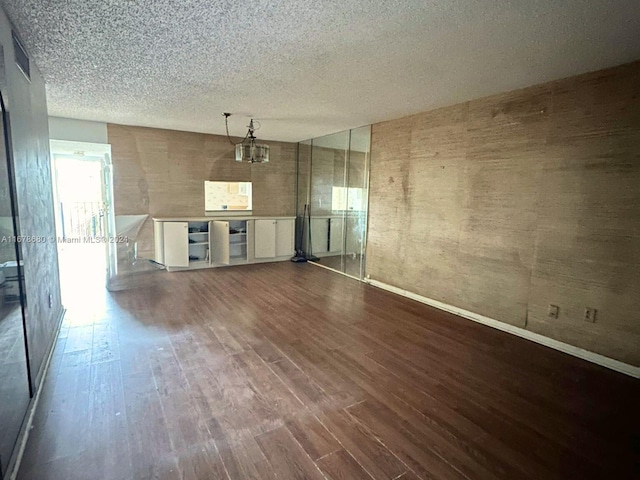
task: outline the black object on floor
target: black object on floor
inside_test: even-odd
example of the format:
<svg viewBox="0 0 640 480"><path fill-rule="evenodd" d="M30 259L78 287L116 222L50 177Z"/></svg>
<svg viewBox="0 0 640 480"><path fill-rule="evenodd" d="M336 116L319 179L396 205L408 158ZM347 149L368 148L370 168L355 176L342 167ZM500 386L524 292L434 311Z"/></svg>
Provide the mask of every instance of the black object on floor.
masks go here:
<svg viewBox="0 0 640 480"><path fill-rule="evenodd" d="M295 255L291 259L292 262L297 263L303 263L307 262L307 259L302 248L302 243L304 236L304 229L305 215L303 215L302 218L296 215L296 236ZM306 203L305 205L305 213L306 215Z"/></svg>
<svg viewBox="0 0 640 480"><path fill-rule="evenodd" d="M320 259L312 253L312 240L310 220L311 220L311 205L309 204L307 209L307 205L305 203L305 210L307 214L308 235L309 251L306 255L306 259L309 261L318 262Z"/></svg>

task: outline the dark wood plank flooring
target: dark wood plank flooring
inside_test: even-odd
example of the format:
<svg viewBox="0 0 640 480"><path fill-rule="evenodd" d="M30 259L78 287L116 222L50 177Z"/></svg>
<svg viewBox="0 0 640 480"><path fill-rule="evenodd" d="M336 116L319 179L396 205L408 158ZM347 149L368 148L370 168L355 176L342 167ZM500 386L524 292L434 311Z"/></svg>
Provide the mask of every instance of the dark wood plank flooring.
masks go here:
<svg viewBox="0 0 640 480"><path fill-rule="evenodd" d="M639 420L639 381L527 341L442 312L314 266L287 262L176 273L157 272L138 277L127 292L107 293L101 288L87 289L68 300L68 313L53 357L19 475L19 480L124 479L488 479L605 479L638 478Z"/></svg>

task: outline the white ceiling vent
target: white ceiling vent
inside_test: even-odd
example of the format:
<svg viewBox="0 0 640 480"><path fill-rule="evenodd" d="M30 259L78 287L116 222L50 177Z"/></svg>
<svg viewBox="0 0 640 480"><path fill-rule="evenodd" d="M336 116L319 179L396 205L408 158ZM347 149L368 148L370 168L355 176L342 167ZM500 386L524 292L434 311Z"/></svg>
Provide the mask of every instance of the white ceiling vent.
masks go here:
<svg viewBox="0 0 640 480"><path fill-rule="evenodd" d="M21 42L17 36L15 32L12 31L13 43L14 47L15 59L17 65L26 77L26 78L30 80L30 60L28 55Z"/></svg>

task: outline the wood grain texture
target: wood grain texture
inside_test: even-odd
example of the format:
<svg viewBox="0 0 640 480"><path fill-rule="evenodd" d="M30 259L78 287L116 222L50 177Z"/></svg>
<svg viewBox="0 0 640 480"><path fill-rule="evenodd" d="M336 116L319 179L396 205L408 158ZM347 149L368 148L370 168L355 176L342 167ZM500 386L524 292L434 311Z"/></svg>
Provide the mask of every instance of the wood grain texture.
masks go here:
<svg viewBox="0 0 640 480"><path fill-rule="evenodd" d="M473 101L372 126L371 184L366 274L377 280L637 366L640 365L640 185L640 61L635 63ZM584 321L585 307L598 309L595 324ZM548 304L560 305L559 320L547 318Z"/></svg>
<svg viewBox="0 0 640 480"><path fill-rule="evenodd" d="M155 272L141 277L133 289L108 294L99 284L68 300L69 310L42 394L18 480L114 479L382 479L569 479L632 478L638 463L637 439L640 423L636 406L640 390L638 381L519 338L437 310L312 265L287 262L175 273Z"/></svg>
<svg viewBox="0 0 640 480"><path fill-rule="evenodd" d="M153 216L204 216L204 181L251 181L253 185L253 214L259 216L294 216L296 205L296 144L269 141L270 149L270 162L266 164L253 164L235 162L235 149L224 136L111 124L107 124L108 136L112 149L115 215L138 214L149 214ZM147 220L139 236L138 244L139 254L152 257L153 248L153 226L151 220Z"/></svg>
<svg viewBox="0 0 640 480"><path fill-rule="evenodd" d="M333 480L371 480L374 478L366 472L346 450L339 450L320 459L318 462L320 468L328 479Z"/></svg>

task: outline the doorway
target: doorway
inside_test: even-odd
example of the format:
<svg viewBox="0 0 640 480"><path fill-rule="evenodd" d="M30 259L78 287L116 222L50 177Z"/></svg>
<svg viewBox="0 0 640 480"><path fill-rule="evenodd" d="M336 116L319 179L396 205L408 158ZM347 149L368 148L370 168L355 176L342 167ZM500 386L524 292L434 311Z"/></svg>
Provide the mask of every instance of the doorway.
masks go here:
<svg viewBox="0 0 640 480"><path fill-rule="evenodd" d="M110 171L110 146L101 144L87 144L75 142L51 141L57 244L59 263L62 300L65 305L75 304L81 299L85 301L94 301L93 294L101 295L115 265L114 245L111 241L114 222L112 203L112 189Z"/></svg>

